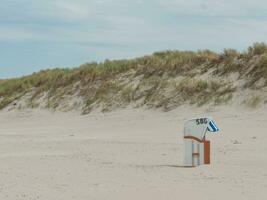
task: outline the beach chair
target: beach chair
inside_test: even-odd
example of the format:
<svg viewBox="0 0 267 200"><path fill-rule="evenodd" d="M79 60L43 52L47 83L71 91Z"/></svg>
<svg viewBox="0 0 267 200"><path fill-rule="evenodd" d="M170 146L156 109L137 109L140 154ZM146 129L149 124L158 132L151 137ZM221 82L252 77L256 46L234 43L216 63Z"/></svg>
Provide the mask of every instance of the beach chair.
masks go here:
<svg viewBox="0 0 267 200"><path fill-rule="evenodd" d="M211 117L206 117L208 118L202 118L192 119L186 122L184 128L184 140L185 146L184 165L189 167L192 166L196 166L206 164L210 164L210 141L206 140L206 132L210 132L214 133L219 131L219 130L216 124L212 119Z"/></svg>

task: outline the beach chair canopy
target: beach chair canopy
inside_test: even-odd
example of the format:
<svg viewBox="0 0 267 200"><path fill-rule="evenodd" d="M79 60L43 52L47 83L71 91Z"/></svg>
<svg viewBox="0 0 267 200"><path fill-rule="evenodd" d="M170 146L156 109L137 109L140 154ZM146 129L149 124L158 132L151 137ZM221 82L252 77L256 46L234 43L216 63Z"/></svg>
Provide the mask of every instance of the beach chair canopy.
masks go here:
<svg viewBox="0 0 267 200"><path fill-rule="evenodd" d="M214 133L219 131L219 128L211 117L206 117L202 118L198 118L192 119L186 122L184 128L184 136L189 136L194 137L200 140L203 140L205 137L207 131Z"/></svg>

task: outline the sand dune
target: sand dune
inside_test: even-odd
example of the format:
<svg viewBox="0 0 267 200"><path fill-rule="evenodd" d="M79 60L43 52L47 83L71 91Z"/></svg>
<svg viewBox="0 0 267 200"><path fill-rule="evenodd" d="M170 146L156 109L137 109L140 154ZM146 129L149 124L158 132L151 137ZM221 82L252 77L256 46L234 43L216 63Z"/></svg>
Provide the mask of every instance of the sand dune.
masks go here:
<svg viewBox="0 0 267 200"><path fill-rule="evenodd" d="M37 199L51 200L86 199L171 199L262 199L266 198L267 178L267 139L266 135L267 125L267 114L266 109L256 110L239 110L221 107L209 112L204 109L181 107L170 112L164 113L155 111L135 110L128 109L105 114L96 112L83 116L76 113L50 113L44 110L0 112L0 199L32 200ZM216 135L209 134L208 137L211 141L212 149L212 165L194 168L184 168L182 163L183 157L183 148L182 131L184 122L189 118L204 115L212 116L222 130Z"/></svg>

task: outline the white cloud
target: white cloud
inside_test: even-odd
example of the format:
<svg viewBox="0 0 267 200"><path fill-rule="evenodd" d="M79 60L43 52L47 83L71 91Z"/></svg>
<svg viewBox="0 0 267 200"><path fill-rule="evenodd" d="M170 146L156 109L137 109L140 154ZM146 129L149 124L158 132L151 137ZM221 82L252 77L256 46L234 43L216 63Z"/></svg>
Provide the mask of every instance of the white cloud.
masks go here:
<svg viewBox="0 0 267 200"><path fill-rule="evenodd" d="M211 46L224 46L226 44L234 48L236 43L240 47L243 41L247 46L247 41L266 41L265 36L267 34L266 21L263 19L248 19L252 15L247 14L249 10L254 9L262 9L267 6L260 0L253 0L258 3L252 3L248 1L234 0L236 1L224 0L200 0L196 1L190 0L156 0L147 7L144 8L148 10L152 7L157 10L157 15L151 17L144 15L140 16L138 12L130 14L127 13L126 6L131 2L119 0L115 1L107 0L98 0L94 1L78 0L74 1L66 0L48 0L41 3L34 3L28 13L32 19L36 19L40 21L40 25L31 25L29 20L29 25L26 26L14 24L2 24L0 30L0 40L37 40L51 42L86 44L96 44L140 46L145 49L150 47L167 48L182 48L186 46L190 48L201 48L207 48ZM206 16L210 19L214 19L212 23L204 20L197 23L195 19L190 19L189 15ZM179 21L173 15L168 19L169 24L165 24L164 18L173 12L180 15ZM49 25L58 19L64 23L57 25ZM144 1L138 0L135 4L144 4ZM220 21L216 22L216 16L221 16ZM159 23L157 19L164 19ZM171 12L162 12L166 9ZM242 15L246 18L236 17ZM179 24L182 20L184 23ZM160 3L160 7L156 2ZM72 22L69 24L64 22ZM103 26L99 26L102 22Z"/></svg>
<svg viewBox="0 0 267 200"><path fill-rule="evenodd" d="M85 19L94 15L96 13L92 12L94 11L93 6L90 9L90 3L89 5L85 3L74 1L76 2L70 1L53 1L50 5L55 7L55 11L54 15L58 15L61 17L65 17L68 19L73 19L78 20Z"/></svg>
<svg viewBox="0 0 267 200"><path fill-rule="evenodd" d="M232 16L238 16L253 15L252 11L262 10L267 9L267 5L265 0L252 0L254 1L248 0L196 0L198 1L192 0L156 0L159 4L170 11L175 12L178 14L189 15L212 16L223 16L227 17Z"/></svg>
<svg viewBox="0 0 267 200"><path fill-rule="evenodd" d="M21 28L7 27L0 27L0 40L5 40L3 41L9 40L14 41L27 40L31 40L42 39L46 36L45 35L41 33L35 32L31 30Z"/></svg>
<svg viewBox="0 0 267 200"><path fill-rule="evenodd" d="M207 48L214 50L221 50L225 48L234 48L243 49L252 43L258 41L267 42L267 5L266 0L152 0L49 0L42 1L30 0L1 0L0 13L0 52L2 56L0 64L4 66L27 66L49 66L57 65L66 66L79 64L91 60L102 60L106 58L122 58L139 56L155 51L167 49L193 50ZM38 69L33 67L28 72ZM19 71L14 67L14 72ZM32 45L35 41L37 45Z"/></svg>

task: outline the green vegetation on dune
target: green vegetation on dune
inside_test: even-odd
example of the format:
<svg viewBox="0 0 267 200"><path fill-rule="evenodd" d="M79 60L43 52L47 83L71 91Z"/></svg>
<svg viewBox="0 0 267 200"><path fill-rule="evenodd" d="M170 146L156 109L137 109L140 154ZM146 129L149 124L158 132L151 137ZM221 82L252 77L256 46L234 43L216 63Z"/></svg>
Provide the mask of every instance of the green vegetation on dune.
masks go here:
<svg viewBox="0 0 267 200"><path fill-rule="evenodd" d="M83 103L81 107L83 113L88 113L93 109L99 107L104 111L108 111L114 108L128 106L131 102L135 107L142 106L161 108L169 110L186 103L198 105L199 106L210 103L217 104L227 103L232 99L236 88L228 77L233 73L237 73L238 77L237 82L239 79L246 80L239 90L248 88L254 90L267 85L267 46L263 43L256 43L242 53L232 49L227 49L220 54L208 50L204 50L195 52L189 51L171 51L157 52L152 55L129 60L116 60L112 61L108 60L102 63L86 63L77 68L69 69L61 69L44 70L25 77L4 80L0 80L0 109L4 108L13 102L17 102L27 94L31 97L26 100L26 107L38 107L42 97L47 108L56 109L65 101L65 107L71 107L68 102L70 98L81 98Z"/></svg>

